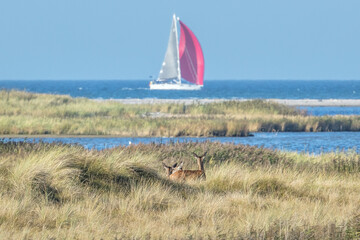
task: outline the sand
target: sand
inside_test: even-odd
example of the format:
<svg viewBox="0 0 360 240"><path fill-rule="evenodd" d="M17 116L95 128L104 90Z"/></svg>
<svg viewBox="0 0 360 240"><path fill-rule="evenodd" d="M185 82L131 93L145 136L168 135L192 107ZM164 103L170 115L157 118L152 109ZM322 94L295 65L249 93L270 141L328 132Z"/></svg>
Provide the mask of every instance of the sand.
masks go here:
<svg viewBox="0 0 360 240"><path fill-rule="evenodd" d="M353 107L360 106L360 99L264 99L267 101L275 102L286 105L291 106L307 106L311 107L326 106L349 107ZM183 104L187 105L197 103L202 104L218 102L233 101L246 101L250 99L160 99L148 98L146 99L110 99L110 101L115 101L120 102L124 104L149 104L172 103ZM98 101L108 101L106 100L95 100Z"/></svg>

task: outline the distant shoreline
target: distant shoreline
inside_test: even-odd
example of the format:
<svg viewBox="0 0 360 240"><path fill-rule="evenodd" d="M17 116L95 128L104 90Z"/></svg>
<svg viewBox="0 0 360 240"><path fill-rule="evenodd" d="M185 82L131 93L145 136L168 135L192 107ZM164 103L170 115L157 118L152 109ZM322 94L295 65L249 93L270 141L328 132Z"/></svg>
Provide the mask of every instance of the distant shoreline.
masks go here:
<svg viewBox="0 0 360 240"><path fill-rule="evenodd" d="M360 107L360 99L264 99L265 101L274 102L285 105L289 106L293 106L324 107ZM199 104L203 104L220 102L235 101L242 102L252 100L254 99L165 99L148 98L144 99L105 99L101 100L97 99L92 99L99 102L104 101L114 101L119 102L125 104L159 104L172 103L189 105L198 103Z"/></svg>
<svg viewBox="0 0 360 240"><path fill-rule="evenodd" d="M63 134L33 134L35 135L27 134L0 134L0 138L45 138L135 138L132 136L127 136L129 137L117 135L83 135ZM145 137L138 137L141 138L147 138Z"/></svg>

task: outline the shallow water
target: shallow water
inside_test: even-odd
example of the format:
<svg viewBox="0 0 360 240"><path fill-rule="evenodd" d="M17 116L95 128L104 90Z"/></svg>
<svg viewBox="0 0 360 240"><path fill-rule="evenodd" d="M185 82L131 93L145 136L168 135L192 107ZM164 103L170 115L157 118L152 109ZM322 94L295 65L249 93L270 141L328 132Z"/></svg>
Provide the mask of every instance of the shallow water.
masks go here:
<svg viewBox="0 0 360 240"><path fill-rule="evenodd" d="M37 142L41 141L46 142L58 142L72 144L79 144L88 149L95 149L99 150L108 148L112 148L120 145L125 146L142 143L146 144L151 143L161 143L165 144L173 142L198 142L211 141L215 142L240 144L262 146L266 148L283 150L288 151L305 152L318 154L324 152L339 151L353 149L351 150L359 151L360 147L360 132L320 132L316 133L292 132L280 133L254 133L254 137L228 137L206 138L193 138L189 137L171 138L101 138L43 138L6 138L2 140L6 142L11 141L20 141Z"/></svg>
<svg viewBox="0 0 360 240"><path fill-rule="evenodd" d="M360 107L297 107L297 108L302 110L306 110L308 115L313 116L319 116L330 115L328 116L337 115L360 115Z"/></svg>

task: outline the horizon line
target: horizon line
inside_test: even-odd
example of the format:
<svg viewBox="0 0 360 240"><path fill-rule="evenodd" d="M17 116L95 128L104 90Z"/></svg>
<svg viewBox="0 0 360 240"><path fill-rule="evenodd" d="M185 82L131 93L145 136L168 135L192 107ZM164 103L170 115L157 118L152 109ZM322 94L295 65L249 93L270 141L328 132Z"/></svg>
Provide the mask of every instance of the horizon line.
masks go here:
<svg viewBox="0 0 360 240"><path fill-rule="evenodd" d="M309 79L304 79L298 78L300 79L204 79L204 81L359 81L360 79ZM153 81L150 79L0 79L0 81Z"/></svg>

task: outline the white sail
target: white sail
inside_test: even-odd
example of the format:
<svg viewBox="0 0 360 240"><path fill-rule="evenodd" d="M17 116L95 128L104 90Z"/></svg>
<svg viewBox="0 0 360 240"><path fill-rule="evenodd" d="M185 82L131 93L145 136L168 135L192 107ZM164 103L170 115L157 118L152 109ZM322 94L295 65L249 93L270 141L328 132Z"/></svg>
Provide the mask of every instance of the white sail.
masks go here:
<svg viewBox="0 0 360 240"><path fill-rule="evenodd" d="M176 18L174 13L170 33L167 50L165 56L159 75L157 79L149 82L150 89L163 90L200 90L203 85L204 61L201 47L197 39L191 30L182 22ZM181 28L180 44L178 39L177 24L178 20ZM182 82L182 76L185 81Z"/></svg>
<svg viewBox="0 0 360 240"><path fill-rule="evenodd" d="M158 81L165 81L167 80L176 79L179 83L181 80L178 51L177 27L177 23L175 15L174 14L173 18L167 49L163 63L159 74Z"/></svg>

